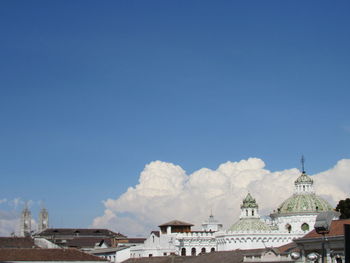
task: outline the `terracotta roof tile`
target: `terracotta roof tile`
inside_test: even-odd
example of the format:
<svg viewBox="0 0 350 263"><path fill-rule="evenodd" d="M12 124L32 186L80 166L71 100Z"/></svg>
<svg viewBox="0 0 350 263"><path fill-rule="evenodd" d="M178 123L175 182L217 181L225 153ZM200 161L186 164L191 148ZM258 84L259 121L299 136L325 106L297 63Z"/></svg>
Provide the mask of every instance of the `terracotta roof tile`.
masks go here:
<svg viewBox="0 0 350 263"><path fill-rule="evenodd" d="M289 253L293 251L299 251L300 249L298 248L296 243L292 242L291 241L290 243L283 245L279 247L277 247L278 250L280 254L284 253Z"/></svg>
<svg viewBox="0 0 350 263"><path fill-rule="evenodd" d="M7 248L0 248L0 261L106 261L106 260L96 256L85 253L75 249L44 249L36 248L32 249L28 248L21 249Z"/></svg>
<svg viewBox="0 0 350 263"><path fill-rule="evenodd" d="M125 263L210 263L214 262L227 263L239 263L243 262L243 255L249 251L251 252L256 250L233 250L235 251L230 251L216 252L208 253L197 256L176 256L160 257L138 258L131 258L123 262Z"/></svg>
<svg viewBox="0 0 350 263"><path fill-rule="evenodd" d="M116 237L120 237L124 238L127 236L121 235L123 234L113 232L113 231L106 229L99 229L79 228L49 228L37 234L37 236L65 236L69 235L74 236L97 236Z"/></svg>
<svg viewBox="0 0 350 263"><path fill-rule="evenodd" d="M175 220L159 225L159 227L170 226L193 226L193 224L188 223L181 221L178 220Z"/></svg>
<svg viewBox="0 0 350 263"><path fill-rule="evenodd" d="M37 247L34 242L34 239L30 237L0 237L0 248L33 248Z"/></svg>
<svg viewBox="0 0 350 263"><path fill-rule="evenodd" d="M345 219L341 220L333 220L330 227L330 231L329 234L324 235L327 237L337 236L341 236L344 235L344 224L350 224L350 219ZM317 233L315 230L313 230L307 234L303 237L300 239L318 238L322 238L322 235Z"/></svg>

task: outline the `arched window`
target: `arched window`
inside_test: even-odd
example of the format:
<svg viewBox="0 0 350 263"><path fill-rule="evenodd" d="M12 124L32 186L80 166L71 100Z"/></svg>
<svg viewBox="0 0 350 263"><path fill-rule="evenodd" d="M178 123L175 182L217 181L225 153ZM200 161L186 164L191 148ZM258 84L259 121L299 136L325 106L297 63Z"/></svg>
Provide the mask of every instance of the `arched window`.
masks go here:
<svg viewBox="0 0 350 263"><path fill-rule="evenodd" d="M201 253L206 253L206 248L203 247L201 250Z"/></svg>
<svg viewBox="0 0 350 263"><path fill-rule="evenodd" d="M211 249L211 252L215 252L215 248L213 246Z"/></svg>
<svg viewBox="0 0 350 263"><path fill-rule="evenodd" d="M293 227L289 224L286 224L285 228L286 228L289 233L291 232L292 228Z"/></svg>
<svg viewBox="0 0 350 263"><path fill-rule="evenodd" d="M191 254L192 256L196 256L196 248L192 248L191 250Z"/></svg>
<svg viewBox="0 0 350 263"><path fill-rule="evenodd" d="M246 210L246 216L248 216L248 210Z"/></svg>
<svg viewBox="0 0 350 263"><path fill-rule="evenodd" d="M252 210L252 216L254 216L254 210Z"/></svg>
<svg viewBox="0 0 350 263"><path fill-rule="evenodd" d="M181 256L186 256L186 250L187 249L183 248L181 250Z"/></svg>
<svg viewBox="0 0 350 263"><path fill-rule="evenodd" d="M303 191L305 191L305 185L303 185Z"/></svg>
<svg viewBox="0 0 350 263"><path fill-rule="evenodd" d="M307 223L303 223L301 226L301 230L305 231L309 231L309 225Z"/></svg>

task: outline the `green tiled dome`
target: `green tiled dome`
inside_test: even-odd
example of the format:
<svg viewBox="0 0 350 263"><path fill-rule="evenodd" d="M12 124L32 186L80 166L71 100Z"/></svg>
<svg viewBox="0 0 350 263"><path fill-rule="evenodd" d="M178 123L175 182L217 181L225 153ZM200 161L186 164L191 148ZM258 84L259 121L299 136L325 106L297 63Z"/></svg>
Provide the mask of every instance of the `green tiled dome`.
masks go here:
<svg viewBox="0 0 350 263"><path fill-rule="evenodd" d="M268 225L257 218L242 218L230 227L229 231L242 232L247 232L266 231L270 231L271 229Z"/></svg>
<svg viewBox="0 0 350 263"><path fill-rule="evenodd" d="M295 185L299 184L303 184L308 183L313 184L313 181L310 176L309 176L303 171L301 175L295 180Z"/></svg>
<svg viewBox="0 0 350 263"><path fill-rule="evenodd" d="M332 211L333 209L332 207L327 201L313 193L310 193L306 194L295 194L286 200L280 205L278 209L278 213L294 213L313 212L317 212Z"/></svg>

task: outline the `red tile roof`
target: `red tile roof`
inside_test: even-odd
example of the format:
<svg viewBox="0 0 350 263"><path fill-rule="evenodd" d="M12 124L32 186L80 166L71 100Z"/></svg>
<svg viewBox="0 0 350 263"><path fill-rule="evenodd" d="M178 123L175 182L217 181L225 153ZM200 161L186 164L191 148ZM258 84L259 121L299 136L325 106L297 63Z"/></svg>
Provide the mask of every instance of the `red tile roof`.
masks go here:
<svg viewBox="0 0 350 263"><path fill-rule="evenodd" d="M254 250L236 250L232 251L213 252L204 254L197 256L175 256L159 257L137 258L131 258L123 262L125 263L210 263L214 262L227 263L239 263L243 262L243 255L248 252L257 252Z"/></svg>
<svg viewBox="0 0 350 263"><path fill-rule="evenodd" d="M43 237L46 236L57 236L55 237L64 236L89 236L96 237L100 236L113 237L118 237L125 238L127 237L119 233L116 233L110 230L106 229L91 229L85 228L87 229L81 228L49 228L37 234L37 236Z"/></svg>
<svg viewBox="0 0 350 263"><path fill-rule="evenodd" d="M298 248L296 243L292 242L291 241L290 243L283 245L279 247L277 247L278 250L280 254L284 253L289 253L293 251L299 251L300 249Z"/></svg>
<svg viewBox="0 0 350 263"><path fill-rule="evenodd" d="M0 237L0 248L33 248L37 247L34 242L34 239L30 237Z"/></svg>
<svg viewBox="0 0 350 263"><path fill-rule="evenodd" d="M330 233L325 235L326 237L339 236L343 236L344 234L344 224L350 224L350 219L345 219L341 220L333 220L330 227ZM315 230L313 230L307 234L303 237L301 239L317 238L321 238L324 237L320 234L318 234Z"/></svg>
<svg viewBox="0 0 350 263"><path fill-rule="evenodd" d="M172 226L193 226L193 224L187 223L182 221L176 220L175 220L159 225L159 227Z"/></svg>
<svg viewBox="0 0 350 263"><path fill-rule="evenodd" d="M124 240L128 242L126 243L145 243L143 242L147 239L145 238L128 238ZM121 241L120 243L122 243Z"/></svg>
<svg viewBox="0 0 350 263"><path fill-rule="evenodd" d="M96 256L85 253L75 249L44 249L36 248L32 249L28 248L21 249L11 248L0 248L0 261L46 261L44 262L51 261L108 261Z"/></svg>

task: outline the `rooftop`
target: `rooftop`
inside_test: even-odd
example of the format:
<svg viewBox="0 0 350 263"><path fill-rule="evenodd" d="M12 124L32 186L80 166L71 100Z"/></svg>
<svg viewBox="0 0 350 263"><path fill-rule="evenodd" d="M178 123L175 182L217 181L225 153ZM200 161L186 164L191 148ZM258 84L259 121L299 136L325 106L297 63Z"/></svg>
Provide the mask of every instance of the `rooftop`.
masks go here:
<svg viewBox="0 0 350 263"><path fill-rule="evenodd" d="M41 261L45 262L52 261L88 261L92 262L97 261L106 261L106 260L96 256L85 253L75 249L51 249L29 248L0 248L0 261Z"/></svg>
<svg viewBox="0 0 350 263"><path fill-rule="evenodd" d="M0 248L32 248L36 247L35 242L34 244L34 239L30 237L0 237Z"/></svg>
<svg viewBox="0 0 350 263"><path fill-rule="evenodd" d="M344 234L344 225L346 224L350 224L350 219L345 219L341 220L333 220L330 227L330 231L329 234L324 235L327 237L343 236ZM309 239L316 238L322 238L324 237L320 234L319 234L313 229L312 231L307 234L303 237L297 240Z"/></svg>
<svg viewBox="0 0 350 263"><path fill-rule="evenodd" d="M119 233L117 233L107 229L99 229L79 228L48 228L41 232L36 235L43 237L44 236L57 236L55 237L64 236L70 236L68 235L75 236L101 236L116 237L125 238L127 237Z"/></svg>
<svg viewBox="0 0 350 263"><path fill-rule="evenodd" d="M188 223L181 221L178 220L175 220L159 225L159 227L174 226L193 226L193 224Z"/></svg>

